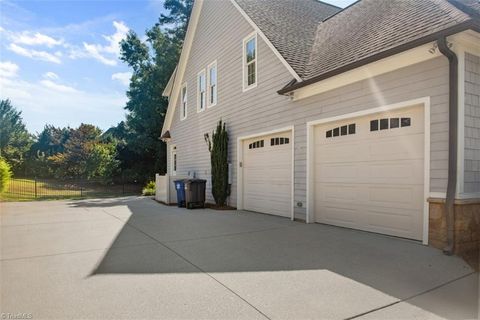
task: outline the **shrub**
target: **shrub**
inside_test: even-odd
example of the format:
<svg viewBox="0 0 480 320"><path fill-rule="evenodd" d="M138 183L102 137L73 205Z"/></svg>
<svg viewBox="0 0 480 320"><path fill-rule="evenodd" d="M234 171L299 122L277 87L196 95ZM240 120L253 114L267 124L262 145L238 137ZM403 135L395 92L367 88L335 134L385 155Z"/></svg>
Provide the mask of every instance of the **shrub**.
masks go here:
<svg viewBox="0 0 480 320"><path fill-rule="evenodd" d="M4 192L6 189L11 178L11 170L9 165L4 159L0 157L0 193Z"/></svg>
<svg viewBox="0 0 480 320"><path fill-rule="evenodd" d="M151 182L148 182L144 188L143 187L142 194L145 196L150 196L155 195L155 182L153 181L149 181Z"/></svg>
<svg viewBox="0 0 480 320"><path fill-rule="evenodd" d="M213 132L211 140L208 134L205 134L205 142L206 140L210 152L211 164L212 194L215 200L215 203L219 206L225 206L226 200L230 193L230 189L228 183L228 135L225 124L220 120L217 125L217 129Z"/></svg>

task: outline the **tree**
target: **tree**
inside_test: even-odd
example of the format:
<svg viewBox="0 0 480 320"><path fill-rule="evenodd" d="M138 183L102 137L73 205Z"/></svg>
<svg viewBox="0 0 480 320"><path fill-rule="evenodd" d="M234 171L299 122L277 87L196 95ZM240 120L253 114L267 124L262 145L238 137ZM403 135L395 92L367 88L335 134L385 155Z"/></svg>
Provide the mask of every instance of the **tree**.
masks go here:
<svg viewBox="0 0 480 320"><path fill-rule="evenodd" d="M58 128L51 125L45 125L44 129L37 135L35 143L32 144L30 151L31 156L35 156L39 153L44 153L47 157L58 153L62 153L65 149L65 145L70 137L72 130L71 128Z"/></svg>
<svg viewBox="0 0 480 320"><path fill-rule="evenodd" d="M25 156L31 145L32 141L32 137L27 130L21 116L21 112L16 110L8 99L0 101L0 156L4 158L8 162L11 167L13 172L17 173L22 171L25 158Z"/></svg>
<svg viewBox="0 0 480 320"><path fill-rule="evenodd" d="M183 41L186 31L190 17L193 6L193 0L166 0L164 4L165 9L170 10L168 15L161 14L159 21L159 25L174 25L174 27L167 29L167 32L174 37Z"/></svg>
<svg viewBox="0 0 480 320"><path fill-rule="evenodd" d="M211 140L208 134L205 134L205 140L207 143L211 158L211 170L212 192L215 201L218 206L224 206L229 195L230 191L228 181L228 135L225 124L220 120L217 125L217 129L213 132Z"/></svg>
<svg viewBox="0 0 480 320"><path fill-rule="evenodd" d="M161 15L158 23L146 32L146 40L142 41L135 32L130 31L125 39L120 42L121 52L120 59L132 68L133 72L127 93L128 101L125 107L128 112L125 123L121 123L116 129L109 129L110 133L123 133L122 138L116 137L126 143L119 143L117 148L118 158L122 163L122 168L130 171L144 181L152 178L155 173L166 173L166 146L159 138L169 100L161 95L177 63L183 43L183 39L193 3L193 0L167 0L164 7L170 11L169 15ZM166 24L174 26L168 29L164 28Z"/></svg>
<svg viewBox="0 0 480 320"><path fill-rule="evenodd" d="M95 144L98 143L102 133L99 128L88 124L82 124L76 129L71 129L68 140L65 142L63 152L52 155L47 159L51 162L54 173L57 178L89 178L92 176L88 170L93 170L91 164L88 164L89 158L93 156L93 152Z"/></svg>
<svg viewBox="0 0 480 320"><path fill-rule="evenodd" d="M95 143L90 146L89 151L90 153L87 159L86 164L86 174L88 179L96 178L100 178L104 181L109 181L118 174L119 161L115 159L116 153L116 147L115 143Z"/></svg>

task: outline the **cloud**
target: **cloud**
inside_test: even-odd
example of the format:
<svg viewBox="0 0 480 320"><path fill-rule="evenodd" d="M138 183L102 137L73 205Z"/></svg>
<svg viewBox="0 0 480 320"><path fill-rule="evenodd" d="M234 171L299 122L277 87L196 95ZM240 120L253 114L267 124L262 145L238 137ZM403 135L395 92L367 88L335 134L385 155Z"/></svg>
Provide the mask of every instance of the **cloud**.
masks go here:
<svg viewBox="0 0 480 320"><path fill-rule="evenodd" d="M114 59L110 59L101 54L101 51L103 51L101 46L95 45L93 44L83 43L84 48L87 53L86 57L90 57L95 59L99 61L104 64L108 65L113 66L117 65L117 61Z"/></svg>
<svg viewBox="0 0 480 320"><path fill-rule="evenodd" d="M60 64L61 62L60 58L56 55L49 53L45 51L41 51L30 49L25 48L17 45L13 43L11 43L8 47L9 50L19 55L31 58L36 60L40 60Z"/></svg>
<svg viewBox="0 0 480 320"><path fill-rule="evenodd" d="M99 44L95 44L83 42L83 48L73 47L75 46L70 46L70 50L69 57L73 59L80 58L93 58L106 65L113 66L117 65L118 61L118 57L120 54L120 47L119 42L125 38L129 30L125 23L121 21L113 21L113 25L116 31L111 35L103 35L103 38L107 41L106 45Z"/></svg>
<svg viewBox="0 0 480 320"><path fill-rule="evenodd" d="M123 73L116 73L112 74L112 80L114 80L118 81L124 85L127 86L129 85L132 74L131 72L125 72Z"/></svg>
<svg viewBox="0 0 480 320"><path fill-rule="evenodd" d="M19 69L18 65L9 61L4 61L6 62L0 62L0 77L10 78L15 77L16 77Z"/></svg>
<svg viewBox="0 0 480 320"><path fill-rule="evenodd" d="M113 35L109 36L102 36L109 42L109 46L104 47L105 52L108 52L113 54L117 56L119 56L120 52L120 41L124 39L128 33L129 29L125 24L125 23L121 21L117 22L118 21L113 21L113 25L116 30L116 31Z"/></svg>
<svg viewBox="0 0 480 320"><path fill-rule="evenodd" d="M39 46L44 45L50 48L54 46L62 45L63 40L57 40L51 37L41 33L37 32L33 34L29 32L24 32L20 34L12 34L11 37L13 42L19 44L31 46Z"/></svg>
<svg viewBox="0 0 480 320"><path fill-rule="evenodd" d="M44 80L41 82L31 82L16 78L9 79L0 77L0 90L2 93L2 97L9 98L14 106L20 110L28 129L32 132L41 131L45 124L52 124L56 126L77 126L81 123L91 123L97 125L103 129L108 129L110 126L115 125L125 117L125 112L123 108L126 102L125 94L111 90L104 92L81 91L65 86L63 86L48 80Z"/></svg>
<svg viewBox="0 0 480 320"><path fill-rule="evenodd" d="M40 83L45 87L51 89L55 91L66 93L70 93L79 92L75 88L68 86L56 83L50 80L45 79L40 81Z"/></svg>
<svg viewBox="0 0 480 320"><path fill-rule="evenodd" d="M43 74L43 77L49 79L55 80L59 79L59 76L53 72L47 72Z"/></svg>

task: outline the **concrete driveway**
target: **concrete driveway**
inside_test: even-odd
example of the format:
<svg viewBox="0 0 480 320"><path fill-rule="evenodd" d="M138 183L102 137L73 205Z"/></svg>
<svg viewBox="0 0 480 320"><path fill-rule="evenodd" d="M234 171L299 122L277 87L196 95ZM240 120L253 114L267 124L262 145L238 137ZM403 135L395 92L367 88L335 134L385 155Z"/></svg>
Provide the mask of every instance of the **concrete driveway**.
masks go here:
<svg viewBox="0 0 480 320"><path fill-rule="evenodd" d="M5 314L25 313L34 319L71 318L95 319L146 318L201 318L206 319L255 318L288 319L296 318L325 319L385 319L414 318L421 319L454 318L478 318L478 277L460 258L444 256L440 251L410 241L363 232L316 224L308 225L283 218L246 212L202 210L191 211L161 205L150 199L131 197L118 199L17 203L1 203L1 292L0 311Z"/></svg>

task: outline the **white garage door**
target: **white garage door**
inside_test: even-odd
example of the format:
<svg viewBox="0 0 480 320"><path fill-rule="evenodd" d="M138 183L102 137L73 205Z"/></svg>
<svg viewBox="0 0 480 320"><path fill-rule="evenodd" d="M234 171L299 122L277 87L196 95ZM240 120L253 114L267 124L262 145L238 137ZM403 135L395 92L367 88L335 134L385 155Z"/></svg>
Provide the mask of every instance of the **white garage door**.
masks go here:
<svg viewBox="0 0 480 320"><path fill-rule="evenodd" d="M376 114L344 121L319 125L314 130L315 140L314 159L315 218L316 222L330 224L414 239L422 240L422 232L424 197L424 116L422 107L413 107L385 113Z"/></svg>
<svg viewBox="0 0 480 320"><path fill-rule="evenodd" d="M243 201L244 209L247 210L276 215L290 217L292 205L292 143L291 132L280 133L251 139L243 141Z"/></svg>

